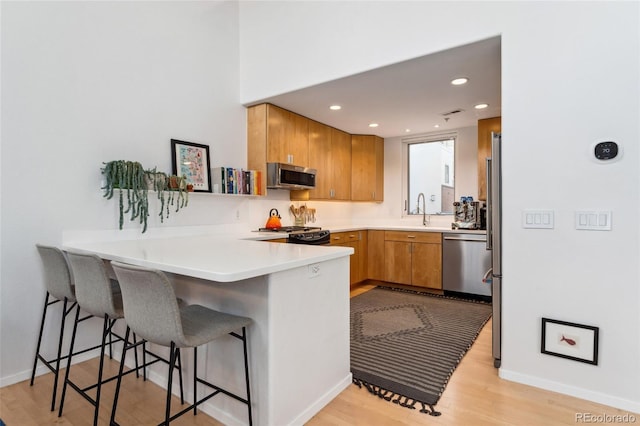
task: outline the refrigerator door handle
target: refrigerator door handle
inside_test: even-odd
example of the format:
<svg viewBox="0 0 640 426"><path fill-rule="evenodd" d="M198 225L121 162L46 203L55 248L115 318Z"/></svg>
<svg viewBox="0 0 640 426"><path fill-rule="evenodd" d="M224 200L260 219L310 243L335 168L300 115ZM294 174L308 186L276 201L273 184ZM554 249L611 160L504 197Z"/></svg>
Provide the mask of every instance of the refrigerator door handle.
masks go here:
<svg viewBox="0 0 640 426"><path fill-rule="evenodd" d="M482 281L483 283L492 284L493 273L493 269L491 267L484 275L482 279Z"/></svg>
<svg viewBox="0 0 640 426"><path fill-rule="evenodd" d="M486 216L487 214L486 223L487 232L486 235L486 250L493 250L493 243L492 236L493 238L492 227L492 193L491 189L492 185L492 158L486 158L486 175L487 195L486 199L487 203Z"/></svg>

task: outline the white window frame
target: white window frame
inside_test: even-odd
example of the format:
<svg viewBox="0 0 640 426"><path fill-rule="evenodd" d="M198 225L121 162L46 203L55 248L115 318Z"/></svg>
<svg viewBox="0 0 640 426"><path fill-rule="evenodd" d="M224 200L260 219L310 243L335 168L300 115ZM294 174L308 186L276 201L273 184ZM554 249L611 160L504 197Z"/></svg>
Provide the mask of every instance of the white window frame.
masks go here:
<svg viewBox="0 0 640 426"><path fill-rule="evenodd" d="M454 139L454 151L458 140L458 131L450 131L448 132L437 132L411 136L412 137L406 137L401 139L402 147L402 198L401 200L402 204L401 209L403 218L408 217L415 217L415 214L410 214L408 195L409 185L409 162L408 158L409 149L409 145L414 144L421 143L436 142L449 139ZM455 176L457 171L456 162L457 155L454 154L454 171L452 176L454 184L454 186L456 181Z"/></svg>

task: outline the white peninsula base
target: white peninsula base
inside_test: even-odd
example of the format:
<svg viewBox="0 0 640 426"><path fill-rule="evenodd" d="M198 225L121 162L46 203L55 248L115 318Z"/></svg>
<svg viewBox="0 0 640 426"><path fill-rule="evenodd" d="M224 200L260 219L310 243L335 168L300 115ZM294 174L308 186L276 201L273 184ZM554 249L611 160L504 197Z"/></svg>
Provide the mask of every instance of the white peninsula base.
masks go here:
<svg viewBox="0 0 640 426"><path fill-rule="evenodd" d="M335 259L232 283L218 283L177 275L170 275L176 285L177 295L190 303L197 303L226 312L251 317L255 322L248 328L251 383L255 424L267 426L302 425L351 383L349 360L349 257ZM244 379L241 346L236 339L230 337L208 344L205 350L199 350L199 372L207 370L207 376L240 395L244 395ZM246 407L230 398L217 396L203 405L202 410L227 425L247 424ZM166 371L160 366L156 371L162 376L158 383L166 387ZM310 275L310 267L321 269L318 275ZM193 362L190 356L183 361ZM206 358L206 365L200 364Z"/></svg>

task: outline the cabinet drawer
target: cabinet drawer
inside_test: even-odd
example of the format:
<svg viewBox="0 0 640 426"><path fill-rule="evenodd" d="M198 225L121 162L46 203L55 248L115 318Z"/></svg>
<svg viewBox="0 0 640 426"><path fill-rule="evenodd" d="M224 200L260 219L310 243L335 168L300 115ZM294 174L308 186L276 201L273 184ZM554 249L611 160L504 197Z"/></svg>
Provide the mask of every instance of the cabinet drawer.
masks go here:
<svg viewBox="0 0 640 426"><path fill-rule="evenodd" d="M352 231L350 232L341 232L331 233L330 238L330 244L333 245L343 244L348 242L357 241L361 240L361 231Z"/></svg>
<svg viewBox="0 0 640 426"><path fill-rule="evenodd" d="M441 244L441 233L437 232L418 232L396 231L385 231L385 241L398 241L407 242L430 243Z"/></svg>

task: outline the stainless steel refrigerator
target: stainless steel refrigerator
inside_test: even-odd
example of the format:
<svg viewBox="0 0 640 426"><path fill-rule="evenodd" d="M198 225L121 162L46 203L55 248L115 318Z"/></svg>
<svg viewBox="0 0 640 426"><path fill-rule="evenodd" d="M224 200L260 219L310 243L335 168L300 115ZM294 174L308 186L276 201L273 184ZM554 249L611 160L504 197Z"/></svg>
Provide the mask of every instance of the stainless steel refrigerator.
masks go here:
<svg viewBox="0 0 640 426"><path fill-rule="evenodd" d="M501 215L501 134L492 132L492 139L491 158L486 158L487 182L487 239L486 248L491 251L491 268L484 277L491 279L493 313L492 318L492 351L495 367L499 369L501 362L501 340L502 320L501 309L502 277L502 261Z"/></svg>

